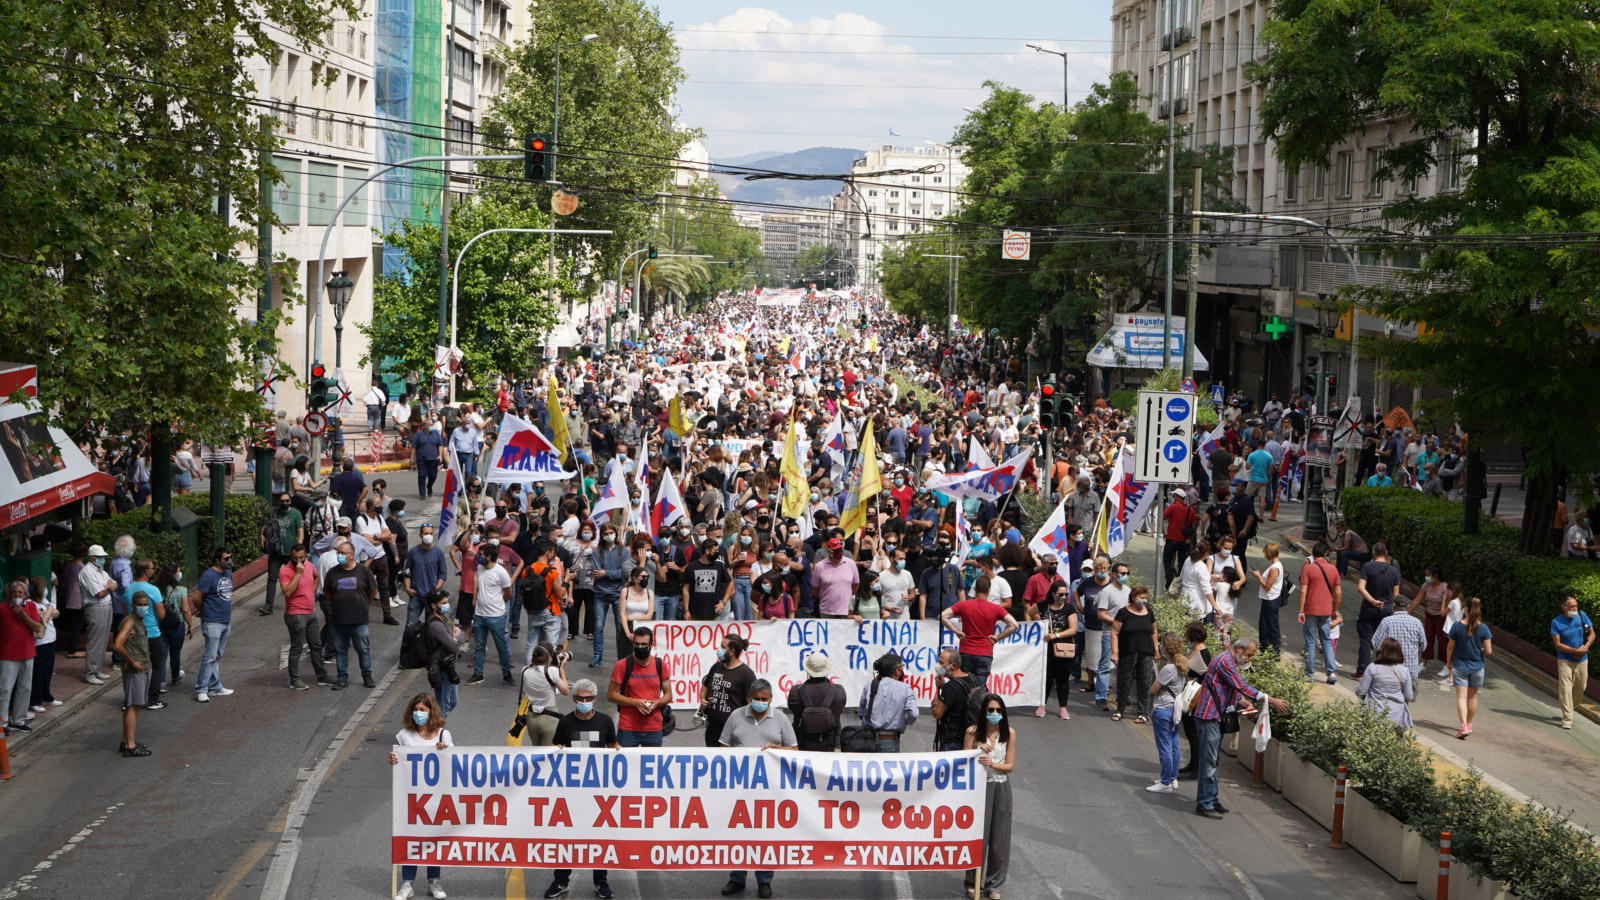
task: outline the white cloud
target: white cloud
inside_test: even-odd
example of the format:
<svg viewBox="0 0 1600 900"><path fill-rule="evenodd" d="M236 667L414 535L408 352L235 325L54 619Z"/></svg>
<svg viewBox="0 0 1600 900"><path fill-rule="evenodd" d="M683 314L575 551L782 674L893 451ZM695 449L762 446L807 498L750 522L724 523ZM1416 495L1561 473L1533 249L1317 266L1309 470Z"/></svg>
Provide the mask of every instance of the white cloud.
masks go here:
<svg viewBox="0 0 1600 900"><path fill-rule="evenodd" d="M771 9L746 7L713 22L689 26L678 36L688 80L679 94L685 124L707 130L707 145L715 159L758 150L796 150L819 145L863 148L889 142L907 146L947 139L965 115L962 108L982 102L982 82L992 79L1018 88L1038 90L1042 99L1060 102L1061 58L1027 49L1024 41L958 40L927 41L893 36L893 30L858 12L791 20ZM1074 103L1094 81L1105 79L1107 58L1105 45L1073 46L1040 41L1042 46L1071 52L1071 86ZM759 85L726 82L766 82Z"/></svg>

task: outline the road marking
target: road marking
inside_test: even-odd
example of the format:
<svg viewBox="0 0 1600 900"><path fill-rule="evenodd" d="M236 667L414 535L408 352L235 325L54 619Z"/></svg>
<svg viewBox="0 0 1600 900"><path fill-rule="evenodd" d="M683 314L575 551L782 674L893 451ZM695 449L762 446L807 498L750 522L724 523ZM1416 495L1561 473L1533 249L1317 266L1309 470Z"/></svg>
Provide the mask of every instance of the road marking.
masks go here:
<svg viewBox="0 0 1600 900"><path fill-rule="evenodd" d="M27 875L22 876L12 883L0 889L0 900L13 900L27 891L35 889L34 881L44 872L54 866L56 860L73 850L90 836L101 825L108 819L113 812L123 804L119 803L108 807L100 817L92 821L78 832L67 839L65 844L37 863Z"/></svg>
<svg viewBox="0 0 1600 900"><path fill-rule="evenodd" d="M1248 900L1264 900L1263 896L1255 887L1248 877L1236 866L1228 863L1227 870L1243 889Z"/></svg>
<svg viewBox="0 0 1600 900"><path fill-rule="evenodd" d="M221 900L231 895L240 882L246 877L272 847L275 842L271 840L263 840L253 844L235 865L221 885L210 893L208 900Z"/></svg>
<svg viewBox="0 0 1600 900"><path fill-rule="evenodd" d="M317 764L305 777L297 791L284 825L284 831L263 885L262 900L286 900L301 845L300 833L312 802L335 761L361 722L371 711L402 672L399 667L391 669L352 715L321 756Z"/></svg>
<svg viewBox="0 0 1600 900"><path fill-rule="evenodd" d="M908 872L901 870L893 871L893 881L897 900L913 900L914 896Z"/></svg>

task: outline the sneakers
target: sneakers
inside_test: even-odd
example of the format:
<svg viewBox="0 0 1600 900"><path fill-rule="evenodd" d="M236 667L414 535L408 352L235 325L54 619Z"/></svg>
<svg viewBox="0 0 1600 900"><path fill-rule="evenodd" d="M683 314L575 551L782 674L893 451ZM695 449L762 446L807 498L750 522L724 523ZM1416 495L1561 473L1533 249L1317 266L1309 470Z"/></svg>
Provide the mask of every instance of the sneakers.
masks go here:
<svg viewBox="0 0 1600 900"><path fill-rule="evenodd" d="M328 675L324 674L317 676L316 681L317 685L334 685L335 683L334 679Z"/></svg>
<svg viewBox="0 0 1600 900"><path fill-rule="evenodd" d="M509 686L514 686L515 682L513 678L510 674L503 674L503 683Z"/></svg>
<svg viewBox="0 0 1600 900"><path fill-rule="evenodd" d="M612 900L614 893L608 884L602 883L594 886L595 893L599 900Z"/></svg>
<svg viewBox="0 0 1600 900"><path fill-rule="evenodd" d="M1195 814L1209 819L1220 820L1224 817L1222 814L1213 809L1197 806L1195 809Z"/></svg>
<svg viewBox="0 0 1600 900"><path fill-rule="evenodd" d="M101 685L107 682L106 680L97 674L88 674L84 679L86 683L93 685Z"/></svg>
<svg viewBox="0 0 1600 900"><path fill-rule="evenodd" d="M1472 732L1472 725L1462 725L1455 736L1458 739L1465 740Z"/></svg>
<svg viewBox="0 0 1600 900"><path fill-rule="evenodd" d="M1095 700L1095 708L1101 711L1109 711L1110 707L1108 701L1104 699Z"/></svg>
<svg viewBox="0 0 1600 900"><path fill-rule="evenodd" d="M770 883L758 883L758 898L772 898L772 888ZM998 896L991 892L990 897Z"/></svg>
<svg viewBox="0 0 1600 900"><path fill-rule="evenodd" d="M1041 705L1036 708L1034 712L1034 716L1038 718L1043 718L1046 714L1046 708Z"/></svg>
<svg viewBox="0 0 1600 900"><path fill-rule="evenodd" d="M341 678L331 686L331 690L342 690L348 688L348 679L344 678Z"/></svg>
<svg viewBox="0 0 1600 900"><path fill-rule="evenodd" d="M590 660L589 665L590 668L595 669L600 668L602 664L602 657L596 656Z"/></svg>
<svg viewBox="0 0 1600 900"><path fill-rule="evenodd" d="M195 698L197 702L205 703L210 701L210 697L208 693L204 692L196 692Z"/></svg>
<svg viewBox="0 0 1600 900"><path fill-rule="evenodd" d="M46 707L39 705L29 706L29 710L34 713L42 713L46 711Z"/></svg>
<svg viewBox="0 0 1600 900"><path fill-rule="evenodd" d="M294 690L308 690L309 686L300 678L296 677L291 680L289 687Z"/></svg>
<svg viewBox="0 0 1600 900"><path fill-rule="evenodd" d="M24 733L31 733L33 728L23 723L11 723L6 730Z"/></svg>
<svg viewBox="0 0 1600 900"><path fill-rule="evenodd" d="M1336 675L1331 674L1327 677L1326 682L1327 684L1332 685L1337 683L1338 679Z"/></svg>
<svg viewBox="0 0 1600 900"><path fill-rule="evenodd" d="M410 900L414 895L414 890L412 882L403 882L399 890L394 896L394 900Z"/></svg>
<svg viewBox="0 0 1600 900"><path fill-rule="evenodd" d="M273 610L269 607L264 606L257 609L260 616L267 616L272 614Z"/></svg>
<svg viewBox="0 0 1600 900"><path fill-rule="evenodd" d="M1063 706L1059 711L1059 719L1064 720L1068 720L1071 718L1068 710Z"/></svg>
<svg viewBox="0 0 1600 900"><path fill-rule="evenodd" d="M1175 783L1165 783L1159 781L1145 788L1146 792L1159 793L1175 793Z"/></svg>
<svg viewBox="0 0 1600 900"><path fill-rule="evenodd" d="M145 710L158 710L166 708L167 704L161 701L154 702L156 703L149 704L144 707Z"/></svg>
<svg viewBox="0 0 1600 900"><path fill-rule="evenodd" d="M565 883L553 882L546 890L543 895L544 898L557 898L569 892L569 885Z"/></svg>
<svg viewBox="0 0 1600 900"><path fill-rule="evenodd" d="M465 683L468 685L474 685L483 683L485 679L481 673L474 673Z"/></svg>
<svg viewBox="0 0 1600 900"><path fill-rule="evenodd" d="M235 693L234 690L225 688L220 688L217 690L210 692L212 696L229 696Z"/></svg>
<svg viewBox="0 0 1600 900"><path fill-rule="evenodd" d="M434 900L447 900L447 895L438 880L430 880L428 883L428 889L430 896Z"/></svg>
<svg viewBox="0 0 1600 900"><path fill-rule="evenodd" d="M178 675L169 682L169 685L176 685L181 683L187 671L180 669Z"/></svg>

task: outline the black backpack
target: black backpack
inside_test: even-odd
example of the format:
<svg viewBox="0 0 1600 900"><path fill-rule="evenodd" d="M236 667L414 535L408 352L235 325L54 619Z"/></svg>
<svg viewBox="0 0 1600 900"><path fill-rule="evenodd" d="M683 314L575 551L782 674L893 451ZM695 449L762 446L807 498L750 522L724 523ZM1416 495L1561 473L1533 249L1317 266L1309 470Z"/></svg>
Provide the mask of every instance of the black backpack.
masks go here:
<svg viewBox="0 0 1600 900"><path fill-rule="evenodd" d="M426 631L428 623L420 618L417 622L407 625L402 635L399 656L399 666L403 669L419 669L429 667L432 655L432 649Z"/></svg>
<svg viewBox="0 0 1600 900"><path fill-rule="evenodd" d="M539 572L535 572L532 565L525 567L523 571L524 576L519 582L518 586L524 611L533 614L549 609L550 604L547 589L546 573L550 570L546 563Z"/></svg>
<svg viewBox="0 0 1600 900"><path fill-rule="evenodd" d="M798 685L800 699L806 704L802 710L798 723L801 731L809 737L821 740L834 732L838 723L830 705L823 705L831 702L833 687L832 683L824 685ZM808 688L822 686L826 692L821 705L806 692Z"/></svg>
<svg viewBox="0 0 1600 900"><path fill-rule="evenodd" d="M282 550L283 524L278 514L274 513L269 514L263 528L263 533L267 553L272 556L278 555Z"/></svg>

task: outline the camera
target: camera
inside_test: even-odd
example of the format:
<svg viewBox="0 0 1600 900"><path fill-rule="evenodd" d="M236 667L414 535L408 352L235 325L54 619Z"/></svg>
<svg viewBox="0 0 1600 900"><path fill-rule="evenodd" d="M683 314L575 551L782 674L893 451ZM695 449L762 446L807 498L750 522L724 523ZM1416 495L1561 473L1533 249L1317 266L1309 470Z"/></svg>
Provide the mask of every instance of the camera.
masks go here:
<svg viewBox="0 0 1600 900"><path fill-rule="evenodd" d="M566 651L562 651L557 653L555 658L558 665L565 665L571 658L571 653Z"/></svg>

